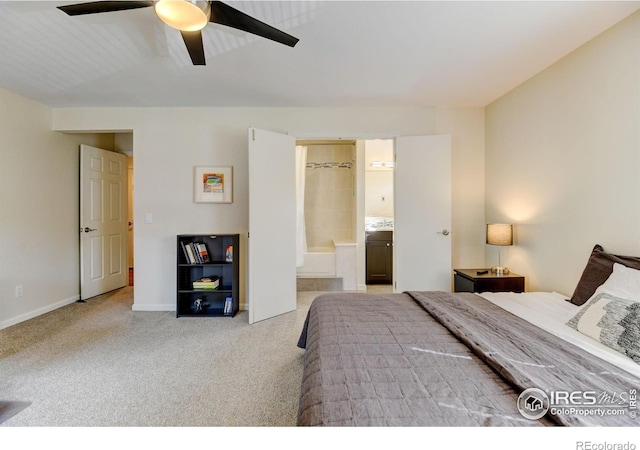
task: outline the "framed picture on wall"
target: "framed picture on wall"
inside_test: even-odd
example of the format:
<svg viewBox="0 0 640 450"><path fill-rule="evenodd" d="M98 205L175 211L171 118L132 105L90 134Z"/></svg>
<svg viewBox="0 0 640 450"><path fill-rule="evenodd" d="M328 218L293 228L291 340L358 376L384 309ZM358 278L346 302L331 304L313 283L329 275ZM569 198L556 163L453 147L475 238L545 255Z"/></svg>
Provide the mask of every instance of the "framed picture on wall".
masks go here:
<svg viewBox="0 0 640 450"><path fill-rule="evenodd" d="M194 202L199 203L232 203L233 183L233 170L232 166L196 166L194 173Z"/></svg>

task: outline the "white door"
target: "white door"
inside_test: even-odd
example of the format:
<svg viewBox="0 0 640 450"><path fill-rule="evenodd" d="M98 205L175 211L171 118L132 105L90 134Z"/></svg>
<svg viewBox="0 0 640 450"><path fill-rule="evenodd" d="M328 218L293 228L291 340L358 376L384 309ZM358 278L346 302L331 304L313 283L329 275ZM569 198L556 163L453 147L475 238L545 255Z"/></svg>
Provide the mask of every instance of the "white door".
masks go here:
<svg viewBox="0 0 640 450"><path fill-rule="evenodd" d="M296 306L296 206L295 173L295 137L252 128L249 128L249 228L248 251L248 279L249 323L253 323L295 310Z"/></svg>
<svg viewBox="0 0 640 450"><path fill-rule="evenodd" d="M394 259L393 268L394 290L399 293L408 290L431 291L451 291L451 143L449 135L397 137L395 143L394 190Z"/></svg>
<svg viewBox="0 0 640 450"><path fill-rule="evenodd" d="M80 299L86 299L125 286L128 280L127 259L127 161L124 155L81 144L80 152Z"/></svg>
<svg viewBox="0 0 640 450"><path fill-rule="evenodd" d="M134 191L133 182L133 157L128 156L127 159L128 171L127 169L128 174L127 181L128 181L127 192L128 216L128 232L127 236L128 242L128 268L134 268L133 237L133 222L134 218L133 199L133 189Z"/></svg>

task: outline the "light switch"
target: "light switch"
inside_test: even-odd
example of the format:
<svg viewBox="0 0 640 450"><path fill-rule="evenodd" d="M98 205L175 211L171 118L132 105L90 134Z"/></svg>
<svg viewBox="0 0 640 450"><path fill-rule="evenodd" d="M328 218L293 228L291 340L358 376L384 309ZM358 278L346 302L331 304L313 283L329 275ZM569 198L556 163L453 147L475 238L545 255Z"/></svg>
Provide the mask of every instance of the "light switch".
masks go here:
<svg viewBox="0 0 640 450"><path fill-rule="evenodd" d="M145 216L145 223L150 224L153 222L153 218L152 213L146 213Z"/></svg>

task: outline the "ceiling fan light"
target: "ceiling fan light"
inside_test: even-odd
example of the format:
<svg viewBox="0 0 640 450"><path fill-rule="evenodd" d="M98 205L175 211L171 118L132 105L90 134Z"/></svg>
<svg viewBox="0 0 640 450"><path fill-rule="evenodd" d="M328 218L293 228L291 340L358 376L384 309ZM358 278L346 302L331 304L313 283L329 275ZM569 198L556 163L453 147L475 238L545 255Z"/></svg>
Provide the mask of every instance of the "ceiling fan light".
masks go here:
<svg viewBox="0 0 640 450"><path fill-rule="evenodd" d="M154 6L156 13L163 22L172 27L182 31L198 31L205 27L209 21L211 12L209 1L168 0L158 0Z"/></svg>

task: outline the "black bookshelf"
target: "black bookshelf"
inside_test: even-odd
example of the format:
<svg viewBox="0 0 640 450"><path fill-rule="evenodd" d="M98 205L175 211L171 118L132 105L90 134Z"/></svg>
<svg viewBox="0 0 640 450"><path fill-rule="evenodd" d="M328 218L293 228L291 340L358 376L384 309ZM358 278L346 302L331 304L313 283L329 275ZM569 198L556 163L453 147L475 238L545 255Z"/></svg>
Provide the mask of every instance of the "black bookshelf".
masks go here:
<svg viewBox="0 0 640 450"><path fill-rule="evenodd" d="M239 310L239 234L183 234L177 236L177 294L176 317L205 317L224 316L233 317ZM217 286L203 288L195 284L204 279L209 279L211 284L217 282Z"/></svg>

